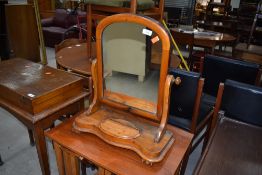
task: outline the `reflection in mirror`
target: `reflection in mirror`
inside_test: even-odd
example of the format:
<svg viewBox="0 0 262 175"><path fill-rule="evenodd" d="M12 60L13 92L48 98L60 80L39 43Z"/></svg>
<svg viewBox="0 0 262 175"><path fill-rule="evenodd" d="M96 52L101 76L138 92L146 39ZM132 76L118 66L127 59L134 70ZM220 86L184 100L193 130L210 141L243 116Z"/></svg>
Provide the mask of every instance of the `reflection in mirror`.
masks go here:
<svg viewBox="0 0 262 175"><path fill-rule="evenodd" d="M140 107L141 109L149 112L156 113L156 106L158 98L158 86L160 74L159 71L159 65L161 62L161 42L159 38L152 30L145 27L145 26L133 23L115 23L108 26L104 31L102 37L103 68L104 78L104 96L115 94L114 98L109 99L120 103L124 103L129 106L135 107ZM121 99L116 94L121 94ZM130 99L127 102L126 99Z"/></svg>

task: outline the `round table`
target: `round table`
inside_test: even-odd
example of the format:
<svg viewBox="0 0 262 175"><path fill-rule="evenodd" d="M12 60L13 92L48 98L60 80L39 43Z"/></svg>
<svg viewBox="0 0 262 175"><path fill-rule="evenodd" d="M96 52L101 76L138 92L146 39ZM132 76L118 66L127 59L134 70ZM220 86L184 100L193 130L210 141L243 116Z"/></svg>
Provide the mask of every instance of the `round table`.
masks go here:
<svg viewBox="0 0 262 175"><path fill-rule="evenodd" d="M87 53L87 47L86 43L80 43L82 44L78 44L63 48L56 53L56 57L57 65L69 71L85 76L91 76L91 65L92 60L88 58ZM96 51L92 52L95 53L95 52Z"/></svg>

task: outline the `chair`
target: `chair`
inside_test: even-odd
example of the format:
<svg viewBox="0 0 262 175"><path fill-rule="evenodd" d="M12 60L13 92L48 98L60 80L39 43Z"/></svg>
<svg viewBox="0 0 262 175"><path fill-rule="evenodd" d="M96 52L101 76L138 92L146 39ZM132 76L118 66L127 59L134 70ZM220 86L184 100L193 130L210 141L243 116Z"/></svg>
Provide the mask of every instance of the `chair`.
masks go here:
<svg viewBox="0 0 262 175"><path fill-rule="evenodd" d="M226 80L226 82L220 84L216 102L212 124L212 135L208 143L208 145L196 169L194 174L200 175L213 174L259 174L262 169L261 165L262 159L261 155L262 151L261 147L262 143L261 135L262 133L262 110L261 106L262 102L262 88L230 80Z"/></svg>
<svg viewBox="0 0 262 175"><path fill-rule="evenodd" d="M189 152L190 154L194 149L205 137L208 132L204 132L199 138L199 135L204 128L209 125L210 120L213 113L213 107L206 104L201 103L201 99L202 91L204 83L204 79L200 77L199 73L192 72L188 72L178 69L173 69L168 73L175 77L179 77L181 79L181 83L179 85L173 84L171 89L170 102L170 113L168 123L188 131L194 134L194 143L191 148Z"/></svg>
<svg viewBox="0 0 262 175"><path fill-rule="evenodd" d="M174 30L170 30L171 34L179 48L183 57L186 59L189 64L190 68L191 67L192 59L193 48L194 42L194 34L192 33L187 33L181 32ZM177 55L178 55L177 51L176 54Z"/></svg>
<svg viewBox="0 0 262 175"><path fill-rule="evenodd" d="M225 84L221 83L220 84L217 97L215 108L214 117L212 123L213 129L217 120L219 112L223 111L223 115L227 117L247 123L255 125L262 127L262 110L261 106L262 102L262 88L260 87L255 86L235 81L231 80L226 80Z"/></svg>
<svg viewBox="0 0 262 175"><path fill-rule="evenodd" d="M226 58L227 57L222 57L210 55L206 55L206 56L203 61L203 65L201 67L202 77L205 78L205 84L203 90L203 101L210 104L214 105L215 103L216 96L220 81L221 82L225 82L226 79L230 79L249 84L258 85L260 80L261 74L260 66L257 64L247 62L239 60Z"/></svg>
<svg viewBox="0 0 262 175"><path fill-rule="evenodd" d="M74 30L74 25L77 25L77 16L86 16L85 12L76 11L76 14L70 13L65 9L56 9L54 17L49 18L41 20L43 32L43 34L45 41L45 45L49 47L54 47L54 46L62 41L67 38L78 38L79 36L79 31Z"/></svg>

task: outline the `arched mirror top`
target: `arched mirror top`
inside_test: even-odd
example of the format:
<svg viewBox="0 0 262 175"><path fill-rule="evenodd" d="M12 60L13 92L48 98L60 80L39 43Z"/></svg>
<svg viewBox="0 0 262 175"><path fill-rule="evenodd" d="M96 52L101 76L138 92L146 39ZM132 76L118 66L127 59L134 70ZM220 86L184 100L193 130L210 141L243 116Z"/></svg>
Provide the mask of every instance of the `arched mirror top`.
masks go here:
<svg viewBox="0 0 262 175"><path fill-rule="evenodd" d="M164 88L166 80L168 68L170 52L170 42L169 35L165 28L157 21L148 17L131 14L118 14L106 18L99 22L96 31L97 57L97 78L98 82L97 87L98 100L102 103L126 110L144 117L159 121L161 120L163 108L164 94Z"/></svg>

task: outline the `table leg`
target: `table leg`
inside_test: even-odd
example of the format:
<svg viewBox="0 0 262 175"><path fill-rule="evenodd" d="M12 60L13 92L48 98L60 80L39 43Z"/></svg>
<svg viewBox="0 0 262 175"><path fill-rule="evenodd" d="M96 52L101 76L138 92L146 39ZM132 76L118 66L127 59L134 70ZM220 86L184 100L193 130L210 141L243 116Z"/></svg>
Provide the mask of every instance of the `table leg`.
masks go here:
<svg viewBox="0 0 262 175"><path fill-rule="evenodd" d="M30 145L33 146L35 145L34 136L33 135L33 131L30 129L28 129L28 132L30 141Z"/></svg>
<svg viewBox="0 0 262 175"><path fill-rule="evenodd" d="M39 161L42 172L43 175L50 175L49 163L48 159L47 148L44 133L44 129L39 126L39 124L35 124L33 131L34 133L35 138L35 142L37 150Z"/></svg>
<svg viewBox="0 0 262 175"><path fill-rule="evenodd" d="M59 175L65 175L65 169L63 161L63 153L61 147L55 142L53 142L55 152L56 156L57 165L59 173Z"/></svg>

